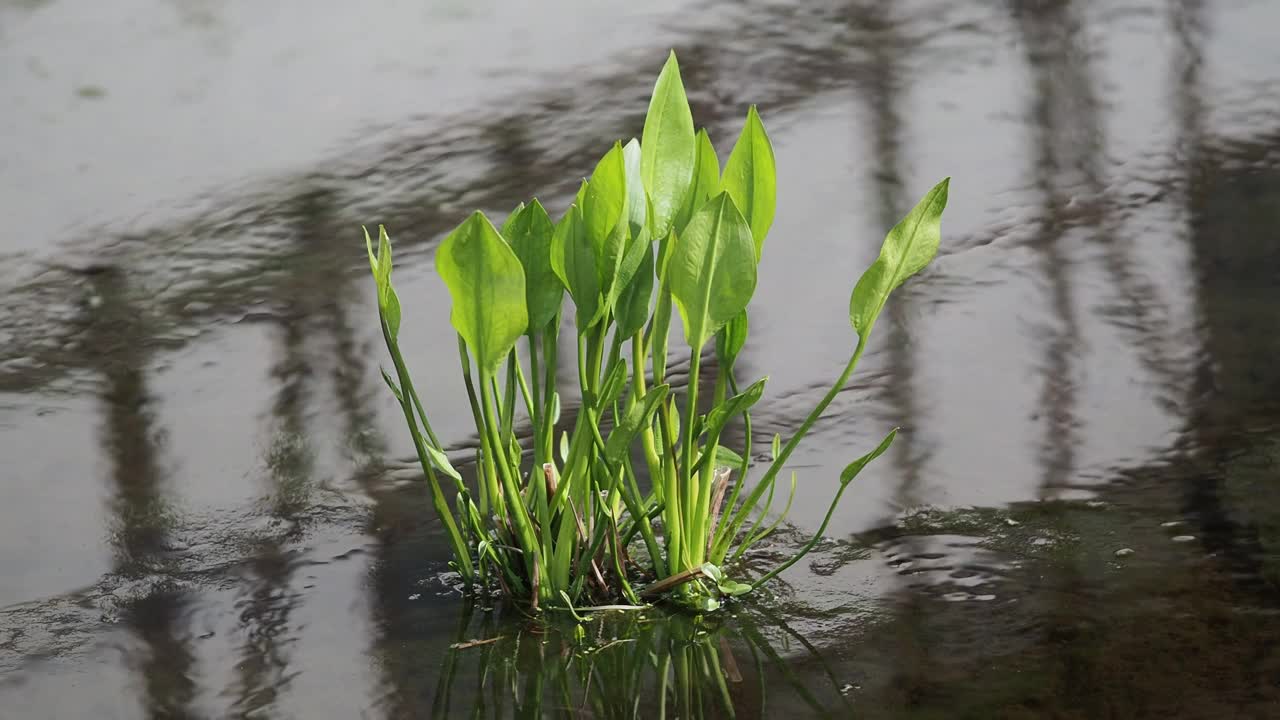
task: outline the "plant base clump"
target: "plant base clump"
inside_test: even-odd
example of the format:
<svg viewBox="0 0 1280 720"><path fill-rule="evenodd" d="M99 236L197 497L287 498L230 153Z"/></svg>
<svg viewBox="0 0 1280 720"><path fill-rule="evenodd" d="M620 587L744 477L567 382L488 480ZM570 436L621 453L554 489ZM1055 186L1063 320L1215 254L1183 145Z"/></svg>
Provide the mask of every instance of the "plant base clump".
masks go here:
<svg viewBox="0 0 1280 720"><path fill-rule="evenodd" d="M376 244L364 233L376 286L381 329L396 372L382 374L402 407L438 515L444 524L458 572L469 588L496 588L534 610L620 604L637 606L662 597L704 611L758 587L804 556L821 537L842 494L864 466L889 448L896 431L844 469L830 509L813 539L795 556L754 580L730 576L745 552L773 531L787 514L797 484L793 472L784 509L769 523L779 474L793 451L851 376L889 294L936 256L949 181L938 183L886 237L879 256L852 289L849 316L856 338L849 361L827 393L786 442L775 435L768 469L749 489L744 482L751 456L750 410L762 398L765 378L741 388L733 368L748 336L748 309L776 202L774 152L754 105L723 167L705 129L696 132L674 52L658 76L640 140L613 144L557 222L536 199L517 207L499 228L477 211L440 242L435 265L450 292L462 376L480 443L474 489L448 461L398 347L401 305L392 283L391 243L384 227ZM578 407L571 420L562 418L559 347L566 292L573 306ZM674 391L668 369L670 328L677 313L691 358L687 386ZM699 397L703 355L713 345L716 377L709 397ZM746 424L744 448L723 445L725 429L735 421Z"/></svg>

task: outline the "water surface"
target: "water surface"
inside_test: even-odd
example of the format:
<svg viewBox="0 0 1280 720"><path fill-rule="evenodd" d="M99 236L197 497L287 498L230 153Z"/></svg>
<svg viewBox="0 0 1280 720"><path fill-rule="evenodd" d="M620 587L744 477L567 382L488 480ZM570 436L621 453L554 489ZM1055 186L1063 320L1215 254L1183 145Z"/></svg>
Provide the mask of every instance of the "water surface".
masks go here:
<svg viewBox="0 0 1280 720"><path fill-rule="evenodd" d="M0 3L0 190L0 458L0 718L31 718L551 716L656 717L663 697L669 716L937 718L1270 717L1280 711L1280 505L1274 487L1280 452L1280 273L1280 53L1270 38L1280 16L1271 2L775 2L553 3L536 12L489 3L219 3L136 0L126 7L51 0ZM596 617L577 635L571 624L540 628L463 605L447 580L447 556L378 366L383 360L358 226L386 222L398 241L407 353L440 418L467 418L447 322L447 295L429 263L436 242L473 207L501 213L535 193L557 212L610 141L638 134L652 79L669 46L678 50L697 120L727 150L749 103L759 103L777 149L780 195L740 371L772 378L756 417L757 442L793 429L841 368L855 339L845 317L849 290L891 224L940 177L953 176L940 259L894 297L860 372L792 460L802 483L792 523L753 563L787 555L817 526L843 464L901 425L895 448L859 478L812 561L794 566L771 596L716 623ZM439 428L459 459L472 453L473 434L462 420Z"/></svg>

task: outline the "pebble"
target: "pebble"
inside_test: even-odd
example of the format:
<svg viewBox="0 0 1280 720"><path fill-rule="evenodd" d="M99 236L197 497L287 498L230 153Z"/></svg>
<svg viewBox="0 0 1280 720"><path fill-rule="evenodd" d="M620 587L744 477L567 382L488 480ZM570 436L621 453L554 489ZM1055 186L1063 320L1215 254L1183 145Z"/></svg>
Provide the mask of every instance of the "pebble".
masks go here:
<svg viewBox="0 0 1280 720"><path fill-rule="evenodd" d="M1178 543L1186 543L1195 541L1196 537L1192 535L1179 535L1173 537L1171 541Z"/></svg>
<svg viewBox="0 0 1280 720"><path fill-rule="evenodd" d="M1115 554L1116 557L1127 557L1132 555L1136 552L1130 548L1123 548L1116 551Z"/></svg>

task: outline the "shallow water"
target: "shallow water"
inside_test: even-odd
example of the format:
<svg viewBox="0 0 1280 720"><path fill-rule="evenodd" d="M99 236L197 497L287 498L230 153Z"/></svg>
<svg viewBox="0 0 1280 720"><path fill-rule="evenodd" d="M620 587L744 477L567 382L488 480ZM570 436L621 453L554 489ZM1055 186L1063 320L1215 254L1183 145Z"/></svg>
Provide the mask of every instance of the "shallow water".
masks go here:
<svg viewBox="0 0 1280 720"><path fill-rule="evenodd" d="M935 718L1270 717L1280 714L1280 372L1280 241L1280 54L1271 38L1280 10L1270 2L728 2L594 3L561 0L534 13L487 3L228 3L135 0L127 7L52 0L8 0L0 15L0 269L0 718L560 716L657 717L661 697L670 716ZM465 608L448 584L446 551L413 470L410 447L375 368L383 361L358 225L386 222L398 241L407 351L441 418L465 418L444 301L429 260L436 241L474 206L500 213L534 193L558 209L610 140L637 135L652 78L668 46L678 50L697 119L727 149L749 102L758 102L777 149L780 196L741 372L772 378L755 419L760 442L797 424L841 367L854 340L845 316L849 289L894 220L939 177L953 176L940 259L894 298L858 376L792 461L803 483L788 532L757 561L791 552L818 523L840 468L896 424L904 429L892 451L861 475L812 561L794 566L773 596L712 628L651 618L537 628ZM465 421L439 428L461 459L473 445Z"/></svg>

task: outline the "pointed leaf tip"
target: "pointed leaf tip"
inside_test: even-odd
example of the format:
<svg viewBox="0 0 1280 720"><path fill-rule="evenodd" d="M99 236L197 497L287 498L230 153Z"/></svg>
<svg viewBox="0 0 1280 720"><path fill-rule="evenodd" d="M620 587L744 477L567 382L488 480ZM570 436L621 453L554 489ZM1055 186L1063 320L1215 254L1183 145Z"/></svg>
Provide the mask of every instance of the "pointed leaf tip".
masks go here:
<svg viewBox="0 0 1280 720"><path fill-rule="evenodd" d="M864 469L866 465L880 456L889 448L896 437L899 428L894 428L881 442L875 449L849 464L842 472L840 476L841 485L847 485Z"/></svg>
<svg viewBox="0 0 1280 720"><path fill-rule="evenodd" d="M936 184L905 217L888 232L878 257L857 282L850 299L850 323L864 342L890 294L908 278L925 268L938 252L941 232L941 218L947 203L950 177Z"/></svg>
<svg viewBox="0 0 1280 720"><path fill-rule="evenodd" d="M691 182L697 153L693 120L674 51L672 50L655 83L645 120L641 141L641 178L652 202L655 214L654 233L657 238L666 235L682 205Z"/></svg>

